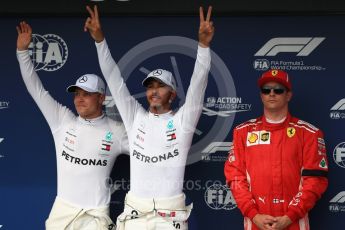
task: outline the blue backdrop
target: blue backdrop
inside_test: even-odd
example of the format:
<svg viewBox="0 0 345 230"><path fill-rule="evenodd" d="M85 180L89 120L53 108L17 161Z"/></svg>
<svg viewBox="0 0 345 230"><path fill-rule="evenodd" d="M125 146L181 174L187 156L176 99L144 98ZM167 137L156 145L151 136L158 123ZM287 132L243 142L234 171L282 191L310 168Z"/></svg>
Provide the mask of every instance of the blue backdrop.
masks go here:
<svg viewBox="0 0 345 230"><path fill-rule="evenodd" d="M317 126L324 131L330 168L328 190L310 213L312 229L341 229L345 222L345 183L344 177L345 139L345 99L344 86L345 16L293 17L268 17L214 17L216 31L212 46L212 67L206 92L204 109L195 135L186 170L184 187L189 201L194 203L194 209L190 221L190 229L241 229L244 221L225 184L223 169L232 136L233 126L262 114L262 107L256 82L261 73L269 67L288 70L293 83L293 99L289 106L292 114ZM56 195L56 162L54 144L48 125L24 86L15 54L17 34L15 28L21 18L0 19L1 36L0 119L0 229L44 229L44 224ZM171 70L177 78L179 100L174 103L176 107L183 103L195 60L199 19L195 17L102 17L103 29L114 58L118 61L131 92L145 105L144 91L140 83L149 69L164 68ZM66 86L75 82L78 77L85 73L101 74L93 41L83 30L84 18L25 18L33 27L34 37L31 49L38 73L45 87L55 99L73 109L72 95L65 92ZM124 194L129 190L129 160L127 156L120 156L115 165L110 186L120 186L118 191L113 194L111 208L113 220L122 211ZM109 94L105 107L110 116L117 117Z"/></svg>

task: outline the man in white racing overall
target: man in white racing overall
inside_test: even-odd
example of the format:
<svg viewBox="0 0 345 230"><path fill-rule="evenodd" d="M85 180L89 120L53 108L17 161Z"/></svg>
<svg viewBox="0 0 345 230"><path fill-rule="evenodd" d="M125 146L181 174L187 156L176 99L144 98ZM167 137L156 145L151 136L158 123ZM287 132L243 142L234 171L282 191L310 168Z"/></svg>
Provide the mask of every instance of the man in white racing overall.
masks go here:
<svg viewBox="0 0 345 230"><path fill-rule="evenodd" d="M43 86L35 70L29 54L28 48L32 38L32 29L27 23L21 22L17 29L18 33L17 46L17 56L25 85L47 121L52 132L55 144L57 165L57 195L49 217L46 222L46 230L80 229L97 230L113 229L114 225L109 217L109 206L112 189L106 183L110 175L115 160L118 155L128 151L128 142L123 124L109 119L102 111L102 104L105 98L105 85L101 78L93 74L86 74L80 77L75 84L66 89L70 92L74 92L74 103L79 116L75 116L73 112L53 99Z"/></svg>
<svg viewBox="0 0 345 230"><path fill-rule="evenodd" d="M112 57L101 29L97 7L92 8L86 7L90 15L85 22L84 30L89 31L96 44L100 67L122 118L129 138L130 158L130 190L125 199L125 205L124 212L117 218L117 229L135 230L150 229L166 230L171 229L188 229L187 221L192 207L186 207L183 189L183 183L186 160L196 126L202 110L204 97L211 60L209 45L214 34L213 24L210 20L212 7L208 9L206 20L202 8L200 10L199 44L196 63L184 104L175 114L171 109L171 103L176 96L176 84L171 72L160 69L155 70L148 74L142 83L146 88L146 95L150 106L148 111L141 106L130 94L122 77L118 67Z"/></svg>

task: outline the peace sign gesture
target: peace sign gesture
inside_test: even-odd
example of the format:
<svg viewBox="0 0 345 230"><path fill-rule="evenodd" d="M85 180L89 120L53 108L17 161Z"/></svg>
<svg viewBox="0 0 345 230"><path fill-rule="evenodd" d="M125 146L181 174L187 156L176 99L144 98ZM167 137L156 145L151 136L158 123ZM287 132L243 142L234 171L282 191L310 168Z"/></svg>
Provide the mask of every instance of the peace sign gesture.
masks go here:
<svg viewBox="0 0 345 230"><path fill-rule="evenodd" d="M209 47L209 45L212 39L214 34L214 30L213 23L214 22L210 21L212 9L212 6L209 6L206 18L206 21L204 17L203 9L201 6L199 9L200 20L199 33L199 44L204 47Z"/></svg>
<svg viewBox="0 0 345 230"><path fill-rule="evenodd" d="M90 34L93 39L98 43L104 40L104 37L99 18L98 10L97 5L95 5L92 10L89 6L86 6L87 11L89 12L90 16L86 19L84 27L84 32L89 31Z"/></svg>

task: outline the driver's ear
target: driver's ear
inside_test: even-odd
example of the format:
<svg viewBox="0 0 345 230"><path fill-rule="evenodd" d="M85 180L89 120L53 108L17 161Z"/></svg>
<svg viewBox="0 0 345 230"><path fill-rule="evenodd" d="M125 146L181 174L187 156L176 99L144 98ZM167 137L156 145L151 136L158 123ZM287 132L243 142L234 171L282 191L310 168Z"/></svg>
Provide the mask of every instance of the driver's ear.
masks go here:
<svg viewBox="0 0 345 230"><path fill-rule="evenodd" d="M288 99L286 100L290 101L293 95L292 91L290 89L287 93Z"/></svg>
<svg viewBox="0 0 345 230"><path fill-rule="evenodd" d="M102 104L103 104L103 103L105 99L105 94L100 94L99 99L99 103Z"/></svg>
<svg viewBox="0 0 345 230"><path fill-rule="evenodd" d="M176 91L174 90L172 91L171 92L170 99L169 100L173 101L175 99L177 95Z"/></svg>

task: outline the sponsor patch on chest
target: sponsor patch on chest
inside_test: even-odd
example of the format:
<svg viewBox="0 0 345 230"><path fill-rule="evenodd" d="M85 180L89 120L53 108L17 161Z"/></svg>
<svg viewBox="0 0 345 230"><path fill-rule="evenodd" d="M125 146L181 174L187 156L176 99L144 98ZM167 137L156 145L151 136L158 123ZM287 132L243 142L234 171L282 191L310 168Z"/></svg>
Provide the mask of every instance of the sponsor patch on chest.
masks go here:
<svg viewBox="0 0 345 230"><path fill-rule="evenodd" d="M113 142L113 133L109 131L108 131L105 136L103 140L102 138L101 148L102 152L101 151L101 155L105 153L109 153L111 150L111 149Z"/></svg>
<svg viewBox="0 0 345 230"><path fill-rule="evenodd" d="M247 142L246 140L247 146L249 146L263 144L270 144L271 142L271 133L268 131L267 131L261 130L263 131L258 131L248 132L247 135Z"/></svg>

